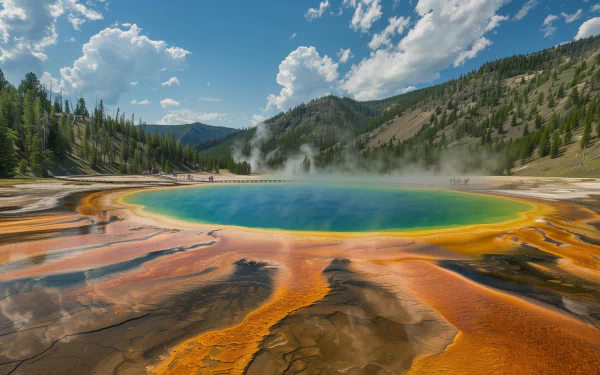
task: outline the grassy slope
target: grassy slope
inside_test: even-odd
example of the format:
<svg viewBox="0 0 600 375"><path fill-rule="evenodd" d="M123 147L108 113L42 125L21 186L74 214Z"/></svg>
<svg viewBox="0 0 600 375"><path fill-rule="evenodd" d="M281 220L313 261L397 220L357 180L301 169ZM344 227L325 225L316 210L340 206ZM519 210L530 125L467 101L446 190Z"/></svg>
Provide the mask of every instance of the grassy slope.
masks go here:
<svg viewBox="0 0 600 375"><path fill-rule="evenodd" d="M600 177L600 160L593 160L594 156L600 156L600 146L581 166L582 152L579 145L583 126L573 131L573 138L571 143L563 146L559 157L552 159L548 156L540 158L537 151L522 165L518 163L512 172L516 175L568 177ZM504 126L504 134L493 133L494 140L501 138L505 140L511 138L516 139L522 136L525 125L532 132L535 128L533 120L527 122L527 117L539 93L543 92L545 96L543 104L538 107L538 112L546 124L554 113L563 114L567 111L568 96L572 89L565 91L565 95L561 100L555 99L555 108L547 108L547 96L548 90L552 85L554 92L562 82L566 86L574 77L576 65L559 74L557 81L546 83L531 92L529 96L529 103L522 106L523 113L527 116L523 119L519 119L516 127L511 127L512 112ZM427 123L436 106L444 106L451 97L445 97L412 108L369 134L369 146L374 147L389 142L395 135L397 140L403 140L416 133L421 126ZM449 146L459 147L479 143L479 138L467 137ZM528 81L533 75L521 75L505 80L505 85L519 86L522 77ZM586 150L586 155L590 153L600 139L593 128L591 141ZM587 56L586 61L589 67L593 65L595 55L600 52L596 52ZM453 128L447 128L437 134L439 138L443 133L448 137L452 136ZM577 86L580 93L589 85L589 76L585 81ZM485 108L480 112L485 116L500 106L492 108ZM453 100L461 101L455 96Z"/></svg>
<svg viewBox="0 0 600 375"><path fill-rule="evenodd" d="M105 162L99 161L95 169L92 169L89 161L78 156L77 150L80 148L85 130L85 124L82 118L78 117L74 127L75 139L75 143L73 146L73 152L67 156L64 160L55 160L49 168L51 175L70 175L109 174L119 174L119 167L118 160L120 160L120 154L121 134L117 134L109 139L115 152L115 157L116 163ZM172 168L179 170L184 171L189 170L188 166L183 164ZM160 169L159 160L155 160L154 167Z"/></svg>

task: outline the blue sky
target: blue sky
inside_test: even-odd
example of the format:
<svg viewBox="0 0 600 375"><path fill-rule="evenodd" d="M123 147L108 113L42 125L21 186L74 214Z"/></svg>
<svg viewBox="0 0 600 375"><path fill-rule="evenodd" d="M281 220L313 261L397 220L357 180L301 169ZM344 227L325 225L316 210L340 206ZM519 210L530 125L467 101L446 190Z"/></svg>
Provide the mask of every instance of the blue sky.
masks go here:
<svg viewBox="0 0 600 375"><path fill-rule="evenodd" d="M111 111L119 108L129 115L134 113L148 123L176 124L196 121L239 128L251 126L281 111L328 93L353 97L360 100L377 99L444 81L476 68L484 62L515 54L532 52L578 38L600 33L600 1L536 0L359 0L254 1L111 0L0 0L0 66L12 82L17 83L26 71L34 71L47 83L71 97L84 96L91 107L97 98L104 98Z"/></svg>

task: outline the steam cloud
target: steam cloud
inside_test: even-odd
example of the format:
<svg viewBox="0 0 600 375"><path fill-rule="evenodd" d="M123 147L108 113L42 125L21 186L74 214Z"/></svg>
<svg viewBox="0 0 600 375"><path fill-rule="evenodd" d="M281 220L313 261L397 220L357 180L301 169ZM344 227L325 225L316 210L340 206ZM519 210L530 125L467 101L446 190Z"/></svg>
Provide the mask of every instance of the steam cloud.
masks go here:
<svg viewBox="0 0 600 375"><path fill-rule="evenodd" d="M339 181L344 180L356 181L362 178L384 182L399 182L415 184L448 184L450 178L461 176L483 176L492 174L503 166L503 159L500 155L481 148L474 150L467 148L449 148L441 150L440 162L434 165L427 165L423 159L408 151L402 158L394 158L393 167L389 169L389 162L382 157L366 161L354 147L357 140L349 133L337 133L342 140L333 147L343 147L342 160L338 160L334 165L323 168L315 167L315 160L320 152L308 144L302 144L297 152L285 156L284 162L274 168L270 166L270 161L282 157L280 147L265 153L265 145L270 139L271 132L268 124L263 122L257 125L254 136L246 143L238 142L232 147L232 157L237 162L249 162L253 172L260 172L273 177L309 180L313 179ZM311 170L306 174L303 169L303 162L306 157L311 161Z"/></svg>

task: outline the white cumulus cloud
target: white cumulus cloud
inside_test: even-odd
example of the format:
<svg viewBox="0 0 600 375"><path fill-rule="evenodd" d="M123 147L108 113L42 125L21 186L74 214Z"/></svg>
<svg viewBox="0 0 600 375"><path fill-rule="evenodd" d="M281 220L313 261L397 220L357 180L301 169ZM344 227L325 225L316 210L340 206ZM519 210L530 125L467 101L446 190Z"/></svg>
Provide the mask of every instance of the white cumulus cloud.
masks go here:
<svg viewBox="0 0 600 375"><path fill-rule="evenodd" d="M328 0L326 0L320 3L318 8L309 8L305 14L305 17L309 22L315 19L322 17L326 10L329 8L330 4Z"/></svg>
<svg viewBox="0 0 600 375"><path fill-rule="evenodd" d="M339 60L338 61L343 64L344 63L345 63L350 59L354 57L355 56L351 53L351 49L344 49L342 48L337 54Z"/></svg>
<svg viewBox="0 0 600 375"><path fill-rule="evenodd" d="M40 79L40 83L46 87L48 91L52 90L54 92L59 92L60 88L59 81L53 77L50 73L46 72L45 71Z"/></svg>
<svg viewBox="0 0 600 375"><path fill-rule="evenodd" d="M565 22L568 24L572 23L579 19L582 15L582 9L579 9L576 13L570 14L563 12L560 14L565 18Z"/></svg>
<svg viewBox="0 0 600 375"><path fill-rule="evenodd" d="M461 66L466 61L473 58L481 51L492 44L492 42L484 37L483 37L476 41L473 45L471 49L461 52L454 63L454 67Z"/></svg>
<svg viewBox="0 0 600 375"><path fill-rule="evenodd" d="M338 64L333 62L326 54L322 58L314 46L309 47L301 46L287 56L282 62L279 67L279 72L276 80L279 85L283 86L279 95L269 95L268 100L267 109L274 107L280 110L288 109L305 101L313 98L331 93L332 87L338 78Z"/></svg>
<svg viewBox="0 0 600 375"><path fill-rule="evenodd" d="M170 98L166 98L160 101L162 108L175 107L179 107L180 103L180 102Z"/></svg>
<svg viewBox="0 0 600 375"><path fill-rule="evenodd" d="M585 22L580 26L577 34L573 40L576 40L593 36L600 34L600 17L595 17Z"/></svg>
<svg viewBox="0 0 600 375"><path fill-rule="evenodd" d="M266 117L262 115L258 114L254 114L251 119L251 121L250 121L252 126L256 126L261 123L263 123L266 119Z"/></svg>
<svg viewBox="0 0 600 375"><path fill-rule="evenodd" d="M508 0L419 0L415 10L419 17L414 26L400 42L389 49L379 49L352 67L343 80L341 88L360 100L378 99L396 92L399 88L431 81L439 77L439 72L452 65L461 64L475 56L491 43L484 35L494 29L498 24L497 12L506 4Z"/></svg>
<svg viewBox="0 0 600 375"><path fill-rule="evenodd" d="M490 31L498 27L501 22L506 21L510 18L508 16L496 15L495 15L490 18L490 21L487 26L485 32Z"/></svg>
<svg viewBox="0 0 600 375"><path fill-rule="evenodd" d="M405 94L410 92L418 90L417 89L417 88L413 86L409 86L400 90L401 95L402 94Z"/></svg>
<svg viewBox="0 0 600 375"><path fill-rule="evenodd" d="M135 100L132 100L130 103L134 105L149 105L152 103L148 100L146 99L144 100L139 101Z"/></svg>
<svg viewBox="0 0 600 375"><path fill-rule="evenodd" d="M42 62L48 59L45 50L56 43L58 37L56 26L58 20L68 11L69 17L77 15L79 21L75 24L78 28L86 20L95 20L103 18L101 14L90 9L76 0L2 0L0 4L0 64L5 72L9 74L9 79L16 79L29 71L42 75Z"/></svg>
<svg viewBox="0 0 600 375"><path fill-rule="evenodd" d="M169 87L173 85L180 85L180 83L177 77L171 77L168 81L161 83L163 87L164 86L169 86Z"/></svg>
<svg viewBox="0 0 600 375"><path fill-rule="evenodd" d="M183 70L186 66L186 55L191 53L179 47L168 47L167 43L163 41L152 40L141 34L141 29L134 25L130 25L129 29L113 28L108 28L91 37L90 41L83 46L83 55L75 61L72 67L61 68L61 85L66 90L83 94L95 94L104 99L106 104L116 104L121 94L129 90L132 82L136 82L141 79L157 79L160 72L165 66L170 70Z"/></svg>
<svg viewBox="0 0 600 375"><path fill-rule="evenodd" d="M402 34L405 28L410 23L410 18L398 17L393 17L389 18L389 24L381 33L375 34L369 44L369 48L376 50L383 46L391 46L391 38L397 34L400 35Z"/></svg>
<svg viewBox="0 0 600 375"><path fill-rule="evenodd" d="M189 109L181 109L179 110L172 110L161 119L158 123L160 125L173 125L188 124L198 122L202 122L218 120L221 120L228 115L224 113L213 112L207 113L202 112L198 113L193 111Z"/></svg>
<svg viewBox="0 0 600 375"><path fill-rule="evenodd" d="M542 25L541 31L544 32L544 37L547 38L551 36L555 32L557 28L554 26L553 22L559 19L559 17L555 15L549 14L545 19Z"/></svg>
<svg viewBox="0 0 600 375"><path fill-rule="evenodd" d="M536 0L527 0L520 9L519 11L514 17L515 20L522 20L531 10L537 6L539 2Z"/></svg>
<svg viewBox="0 0 600 375"><path fill-rule="evenodd" d="M383 13L382 12L381 0L344 0L343 6L353 8L355 9L354 14L352 18L350 27L354 30L357 31L367 32L376 21L380 19Z"/></svg>

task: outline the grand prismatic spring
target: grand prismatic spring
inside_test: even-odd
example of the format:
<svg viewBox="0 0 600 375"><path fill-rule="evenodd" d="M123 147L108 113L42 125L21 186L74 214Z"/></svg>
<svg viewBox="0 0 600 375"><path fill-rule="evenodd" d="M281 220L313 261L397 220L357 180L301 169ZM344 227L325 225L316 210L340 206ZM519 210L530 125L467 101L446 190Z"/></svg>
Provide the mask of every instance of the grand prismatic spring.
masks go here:
<svg viewBox="0 0 600 375"><path fill-rule="evenodd" d="M4 214L0 222L0 374L489 374L600 374L600 236L595 199L559 201L497 193L485 188L459 192L447 189L406 188L391 184L374 187L364 184L291 184L234 184L138 189L111 189L65 196L56 208L29 213Z"/></svg>

